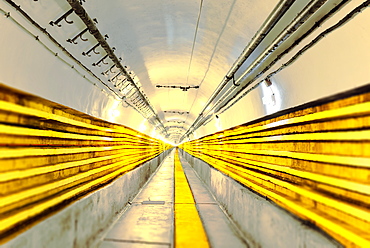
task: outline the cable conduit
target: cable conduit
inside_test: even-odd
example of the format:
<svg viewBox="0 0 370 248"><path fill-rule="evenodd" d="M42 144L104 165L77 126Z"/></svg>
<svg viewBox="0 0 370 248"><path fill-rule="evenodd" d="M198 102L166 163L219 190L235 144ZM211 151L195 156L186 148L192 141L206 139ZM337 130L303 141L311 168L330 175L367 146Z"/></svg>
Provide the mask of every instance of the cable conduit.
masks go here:
<svg viewBox="0 0 370 248"><path fill-rule="evenodd" d="M92 76L95 78L106 87L111 91L119 98L121 98L110 86L105 83L96 75L76 58L70 53L53 37L51 35L46 29L42 27L27 14L21 7L11 0L4 0L10 5L18 12L28 21L44 34L60 49L70 58L80 66Z"/></svg>
<svg viewBox="0 0 370 248"><path fill-rule="evenodd" d="M270 73L266 78L269 78L275 75L279 72L293 63L306 51L327 35L343 25L361 11L365 8L369 7L370 1L368 0L356 8L348 14L336 24L327 29L321 33L314 39L309 43L301 49L288 61L276 70ZM295 42L297 46L297 44L311 33L322 24L325 20L331 16L343 6L349 0L344 0L338 5L329 13L315 24L315 26L311 28L309 32L305 33L300 39ZM227 102L223 105L219 107L217 111L219 111L226 106L228 107L224 109L220 113L220 114L226 111L242 98L255 88L259 86L262 81L261 81L249 89L240 96L235 100L228 106L227 106L233 99ZM294 47L291 47L285 51L283 51L287 53ZM271 63L266 71L274 65ZM241 90L238 94L242 92ZM272 61L275 62L277 61Z"/></svg>
<svg viewBox="0 0 370 248"><path fill-rule="evenodd" d="M78 15L88 28L90 32L101 45L115 65L116 65L128 80L135 88L138 93L138 95L142 100L155 118L156 121L159 122L164 130L164 126L153 108L148 100L141 91L139 87L135 83L130 75L127 71L121 64L119 59L117 58L112 49L101 34L95 25L93 21L89 16L78 0L67 0L67 1L73 9L76 14ZM139 111L148 121L148 123L151 118L149 116L145 116L145 112ZM155 125L155 122L153 122L152 125Z"/></svg>
<svg viewBox="0 0 370 248"><path fill-rule="evenodd" d="M209 113L214 110L215 113L219 113L224 107L249 86L259 77L281 58L284 55L297 45L300 42L310 34L326 20L336 12L348 2L348 0L344 0L337 5L327 14L318 21L304 34L300 37L288 48L278 55L276 59L269 64L267 69L265 68L259 73L251 79L242 83L242 87L238 91L233 94L233 89L228 92L224 93L224 96L215 103L212 108L209 109L207 113ZM258 59L259 64L255 62L253 68L251 65L245 72L251 72L263 62L267 56L271 54L271 49L276 50L277 47L297 30L301 26L305 23L306 20L310 17L322 6L328 1L326 0L313 0L310 4L306 6L296 18L289 24L287 29L284 30L264 52L262 52ZM211 99L207 103L203 109L202 114L195 120L193 124L180 140L182 140L191 133L190 128L194 131L201 126L199 123L203 117L208 115L203 113L209 106L213 100L217 97L212 95ZM256 85L250 89L242 96L232 103L234 104L244 96L252 90L256 88ZM241 79L248 73L244 73L236 82L243 80ZM218 105L223 104L220 106Z"/></svg>

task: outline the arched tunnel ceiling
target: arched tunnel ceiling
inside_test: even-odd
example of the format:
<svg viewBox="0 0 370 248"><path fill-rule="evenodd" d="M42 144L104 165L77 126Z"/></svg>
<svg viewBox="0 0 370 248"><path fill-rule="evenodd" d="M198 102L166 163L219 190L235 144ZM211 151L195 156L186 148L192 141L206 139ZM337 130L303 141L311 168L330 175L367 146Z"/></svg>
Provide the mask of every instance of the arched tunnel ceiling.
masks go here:
<svg viewBox="0 0 370 248"><path fill-rule="evenodd" d="M78 34L86 30L95 30L95 25L102 36L102 40L112 48L120 66L124 66L153 108L148 113L137 108L144 102L136 101L135 109L125 108L131 127L156 137L160 134L178 142L180 138L198 138L198 127L205 126L214 117L212 121L217 131L222 130L224 124L230 128L229 121L235 125L245 122L247 114L255 118L261 116L264 93L255 94L245 101L249 106L239 119L233 116L239 116L240 108L233 108L221 122L217 115L228 109L227 103L233 104L242 98L235 97L254 76L262 71L273 59L292 47L292 43L301 36L323 16L330 12L339 2L343 3L348 1L332 0L321 1L291 0L226 0L222 1L198 0L139 0L135 1L121 0L102 1L92 0L17 1L7 0L26 12L34 21L40 25L40 29L55 39L64 51L55 54L62 62L66 53L72 54L85 68L85 72L80 73L84 81L86 71L99 76L89 83L101 86L101 92L117 93L119 89L112 80L121 73L105 48L93 33L84 32L81 38ZM126 84L118 95L118 100L112 106L118 106L123 99L123 108L137 99L135 94L140 91L133 91ZM94 105L104 105L103 96L91 104L92 114L107 111ZM85 13L96 22L93 29L86 23L78 12ZM302 101L300 96L286 100L286 108ZM239 63L241 67L230 74L230 70L240 56L247 59ZM67 13L67 20L62 20L60 25L49 25L51 20L55 21ZM71 5L82 3L83 10L78 11ZM298 26L298 31L289 32L288 25ZM287 87L296 87L287 75ZM225 79L227 75L235 75L236 81ZM94 47L97 48L89 56L83 55ZM84 94L94 100L96 95L88 92ZM248 49L252 51L246 56L245 49L248 44L252 44ZM327 71L323 66L323 70L316 70L318 76ZM52 76L57 70L53 68L47 72ZM76 85L76 91L88 88ZM259 104L250 101L258 96ZM67 42L77 36L76 43ZM128 79L126 73L119 81ZM25 28L36 28L27 23ZM64 72L64 67L57 66L60 71ZM105 74L109 68L114 68L110 73ZM47 48L54 53L58 50ZM48 82L49 78L45 77L43 81ZM294 76L301 74L293 72ZM150 122L151 128L146 127ZM239 88L237 83L243 84ZM311 11L313 5L316 9Z"/></svg>
<svg viewBox="0 0 370 248"><path fill-rule="evenodd" d="M154 106L163 123L175 119L187 123L179 125L187 128L198 115L212 93L224 77L227 72L277 3L277 0L262 1L254 0L247 0L204 1L196 0L187 1L179 0L170 1L156 0L138 0L133 2L126 0L99 1L89 0L82 4L91 18L97 18L98 22L97 26L102 34L109 34L109 44L117 49L125 64L134 72L153 106ZM167 86L199 86L199 89L189 89L185 91L178 88L157 88L156 85ZM169 114L162 111L191 112L188 114ZM184 133L186 128L182 128L177 131Z"/></svg>

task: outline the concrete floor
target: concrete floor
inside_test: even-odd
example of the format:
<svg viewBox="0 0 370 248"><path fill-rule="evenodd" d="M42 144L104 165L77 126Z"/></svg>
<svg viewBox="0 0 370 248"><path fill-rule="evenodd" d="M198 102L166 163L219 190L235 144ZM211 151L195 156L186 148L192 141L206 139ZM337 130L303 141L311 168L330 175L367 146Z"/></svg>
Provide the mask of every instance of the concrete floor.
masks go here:
<svg viewBox="0 0 370 248"><path fill-rule="evenodd" d="M174 247L174 208L173 204L174 200L174 152L172 152L163 162L155 174L148 182L126 210L109 229L100 244L99 248L143 247ZM239 237L238 232L219 206L212 195L204 184L200 180L194 171L187 162L181 159L182 165L194 197L197 209L199 213L211 247L247 247L247 244Z"/></svg>

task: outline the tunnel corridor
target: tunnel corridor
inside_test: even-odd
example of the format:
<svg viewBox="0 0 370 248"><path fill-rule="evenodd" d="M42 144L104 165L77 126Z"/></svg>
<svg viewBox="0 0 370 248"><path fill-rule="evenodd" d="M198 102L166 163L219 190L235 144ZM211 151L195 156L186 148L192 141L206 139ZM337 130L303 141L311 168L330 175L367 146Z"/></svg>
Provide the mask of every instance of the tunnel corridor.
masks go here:
<svg viewBox="0 0 370 248"><path fill-rule="evenodd" d="M370 0L189 0L115 0L107 1L85 0L0 0L0 248L51 248L184 247L293 247L370 247L370 13Z"/></svg>

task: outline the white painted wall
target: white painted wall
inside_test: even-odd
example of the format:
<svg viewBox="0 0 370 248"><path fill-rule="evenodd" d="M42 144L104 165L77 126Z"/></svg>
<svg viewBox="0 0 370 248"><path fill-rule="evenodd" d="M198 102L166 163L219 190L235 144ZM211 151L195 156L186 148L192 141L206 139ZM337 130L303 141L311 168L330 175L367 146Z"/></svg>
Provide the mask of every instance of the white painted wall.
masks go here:
<svg viewBox="0 0 370 248"><path fill-rule="evenodd" d="M98 15L99 22L98 26L102 32L112 34L109 43L118 48L117 55L124 57L123 61L132 67L142 83L145 91L163 119L171 120L171 116L160 111L171 110L191 111L189 118L184 115L175 117L187 122L186 127L198 116L200 110L244 46L261 24L276 2L272 0L270 5L261 2L261 8L256 7L258 1L243 2L238 0L225 2L225 6L212 3L205 4L198 39L196 45L193 66L207 70L207 63L225 64L210 69L219 76L202 84L199 94L191 90L187 92L155 89L154 84L176 84L185 80L177 78L185 73L185 69L179 74L176 66L188 67L188 62L174 65L179 59L169 60L165 51L170 50L172 55L178 50L183 54L181 61L189 61L194 32L193 27L177 32L182 23L175 18L186 14L195 21L199 2L194 1L186 3L179 0L168 6L160 5L144 9L145 1L140 6L133 4L126 11L127 16L116 16L110 19L108 5L100 8L89 2L85 6L91 15ZM261 85L228 110L198 130L194 137L198 137L244 123L274 112L370 83L370 10L369 7L342 27L328 35L291 65L280 72L272 78L273 86L268 89ZM9 18L2 16L0 20L0 82L62 104L103 119L123 124L146 133L156 135L152 128L140 114L131 108L126 108L100 83L66 56L42 34L5 2L0 0L0 8L6 12L10 12L12 17L29 31L23 30ZM64 13L69 7L65 1L36 2L32 1L18 0L22 8L51 33L67 49L98 75L104 69L91 67L91 63L97 61L101 55L94 55L90 58L81 56L81 51L85 51L97 42L87 34L89 41L75 46L64 41L71 38L85 27L75 14L68 18L75 21L74 25L64 25L60 28L51 27L48 22ZM320 33L341 19L350 11L363 1L352 0L342 9L272 68L261 77L262 79L288 60L302 47L313 39ZM255 11L262 11L261 20L256 20L249 26L238 22L249 23L243 17L243 10L253 10L254 16L259 16ZM268 99L268 93L273 89L277 103L268 105L263 104L263 98ZM223 9L227 9L230 16L223 14L223 19L213 18ZM157 74L162 78L152 81L144 73ZM153 18L169 14L171 18L153 22ZM178 26L171 33L171 19ZM128 3L115 1L113 6L127 5ZM227 25L221 27L221 19L227 21ZM38 42L33 35L39 36L40 40L45 46ZM146 24L153 28L142 31ZM141 54L144 58L141 62L136 57ZM208 53L199 52L205 46ZM128 36L131 31L138 36ZM140 63L152 59L151 63ZM188 93L187 101L182 97ZM117 25L122 21L126 26ZM163 61L172 66L164 66ZM157 42L167 40L161 45ZM179 8L185 4L188 8ZM140 19L137 14L146 17ZM136 30L128 30L129 26ZM140 53L146 49L148 53ZM145 72L146 67L151 72ZM162 59L161 63L154 62ZM144 22L135 26L140 21Z"/></svg>
<svg viewBox="0 0 370 248"><path fill-rule="evenodd" d="M343 26L328 35L306 52L295 62L281 71L272 78L273 85L268 89L262 84L225 112L219 116L219 119L213 118L213 120L198 130L198 137L238 125L277 111L295 106L358 87L370 83L370 8L367 8ZM336 23L354 8L364 2L359 0L353 0L311 35L304 40L300 46L293 51L286 55L278 65L272 68L261 77L262 79L292 57L298 50L317 36L317 35ZM267 105L263 104L263 97L272 89L277 99L275 105Z"/></svg>
<svg viewBox="0 0 370 248"><path fill-rule="evenodd" d="M47 99L67 106L102 119L122 124L137 129L143 119L141 115L131 108L125 108L119 99L112 94L109 90L70 59L58 48L45 37L42 33L32 26L12 8L3 1L0 1L0 55L0 83L40 96ZM4 11L9 14L21 24L17 25L11 18L4 17ZM40 41L46 45L44 46L36 40L34 36L39 36ZM26 31L19 26L21 25L29 31ZM58 52L58 56L54 55ZM71 66L75 66L74 70Z"/></svg>

